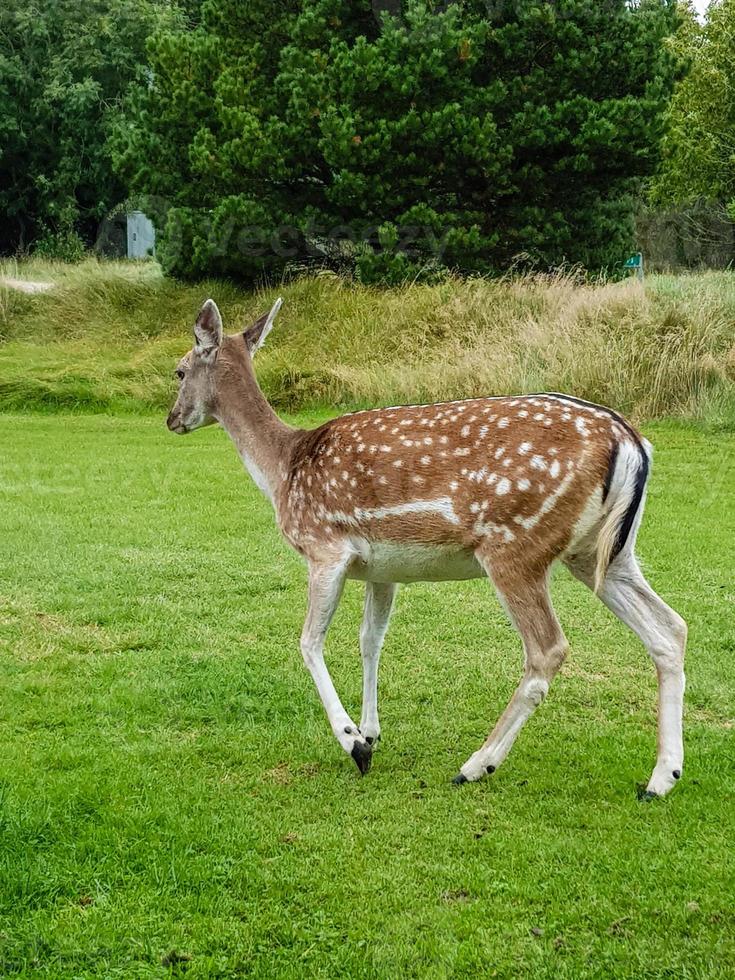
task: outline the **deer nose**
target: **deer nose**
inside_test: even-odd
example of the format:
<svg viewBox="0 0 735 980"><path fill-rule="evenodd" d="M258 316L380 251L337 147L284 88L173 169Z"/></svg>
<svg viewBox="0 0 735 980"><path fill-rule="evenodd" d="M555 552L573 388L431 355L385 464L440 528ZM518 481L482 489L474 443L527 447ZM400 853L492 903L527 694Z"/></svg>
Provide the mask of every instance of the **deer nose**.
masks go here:
<svg viewBox="0 0 735 980"><path fill-rule="evenodd" d="M174 431L178 424L178 413L172 409L168 415L166 423L169 430Z"/></svg>

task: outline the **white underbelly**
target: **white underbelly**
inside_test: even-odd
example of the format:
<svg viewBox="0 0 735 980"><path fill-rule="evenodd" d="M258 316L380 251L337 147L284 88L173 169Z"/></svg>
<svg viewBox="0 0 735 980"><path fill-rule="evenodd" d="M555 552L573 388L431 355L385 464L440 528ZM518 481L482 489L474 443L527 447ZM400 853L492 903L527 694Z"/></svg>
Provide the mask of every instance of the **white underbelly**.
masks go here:
<svg viewBox="0 0 735 980"><path fill-rule="evenodd" d="M423 581L437 581L460 580L482 577L486 574L472 551L454 546L411 544L392 542L368 542L362 539L355 543L357 553L348 570L348 577L367 581L405 583Z"/></svg>

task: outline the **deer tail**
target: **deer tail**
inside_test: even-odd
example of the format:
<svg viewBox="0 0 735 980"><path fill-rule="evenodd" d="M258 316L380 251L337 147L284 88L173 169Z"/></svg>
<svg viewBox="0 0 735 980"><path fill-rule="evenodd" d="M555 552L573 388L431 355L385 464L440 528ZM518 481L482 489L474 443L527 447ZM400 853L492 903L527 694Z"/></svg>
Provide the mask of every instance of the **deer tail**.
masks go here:
<svg viewBox="0 0 735 980"><path fill-rule="evenodd" d="M594 591L599 594L611 563L625 550L632 550L642 515L651 463L652 448L649 442L636 434L634 439L627 434L612 449L603 491L603 503L608 505L597 539L596 563L594 581Z"/></svg>

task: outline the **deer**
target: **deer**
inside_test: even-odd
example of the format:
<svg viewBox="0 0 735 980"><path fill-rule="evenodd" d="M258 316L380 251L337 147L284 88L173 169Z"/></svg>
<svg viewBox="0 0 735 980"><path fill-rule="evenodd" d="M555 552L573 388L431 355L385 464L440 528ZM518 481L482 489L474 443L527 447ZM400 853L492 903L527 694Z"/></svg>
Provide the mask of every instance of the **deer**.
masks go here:
<svg viewBox="0 0 735 980"><path fill-rule="evenodd" d="M550 600L549 576L552 565L559 561L640 638L655 666L658 679L658 746L655 766L642 798L663 797L680 779L683 768L682 721L687 623L652 590L635 557L635 543L643 512L652 459L652 445L618 412L575 397L554 393L483 397L431 404L376 408L343 415L310 430L288 426L272 409L257 381L252 362L271 331L282 299L245 330L226 336L216 302L207 298L196 317L193 346L177 365L178 394L167 420L168 429L180 435L217 422L226 431L258 488L272 504L280 533L307 563L308 607L299 645L335 738L365 776L381 733L378 711L378 663L399 584L489 578L523 644L524 672L510 701L484 743L468 757L452 781L459 786L494 773L507 756L520 731L544 699L567 654L568 644ZM325 662L325 638L348 578L365 582L364 610L359 637L363 671L361 719L358 726L343 707Z"/></svg>

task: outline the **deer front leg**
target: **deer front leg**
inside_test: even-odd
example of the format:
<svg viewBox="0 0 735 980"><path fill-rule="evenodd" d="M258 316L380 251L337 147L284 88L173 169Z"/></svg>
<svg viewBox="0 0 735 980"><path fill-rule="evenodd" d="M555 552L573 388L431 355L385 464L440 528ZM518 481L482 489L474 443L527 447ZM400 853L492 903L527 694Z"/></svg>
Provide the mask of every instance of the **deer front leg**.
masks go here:
<svg viewBox="0 0 735 980"><path fill-rule="evenodd" d="M381 649L388 625L396 589L395 584L367 582L363 619L360 632L360 645L363 664L363 702L360 729L368 744L373 745L380 737L380 727L378 715L378 695L377 690L379 661Z"/></svg>
<svg viewBox="0 0 735 980"><path fill-rule="evenodd" d="M333 732L342 747L353 759L363 775L370 769L372 749L345 710L334 686L324 660L324 647L326 634L341 597L345 576L345 567L343 563L336 565L309 565L308 610L301 638L301 649L305 663L313 678Z"/></svg>

